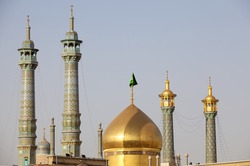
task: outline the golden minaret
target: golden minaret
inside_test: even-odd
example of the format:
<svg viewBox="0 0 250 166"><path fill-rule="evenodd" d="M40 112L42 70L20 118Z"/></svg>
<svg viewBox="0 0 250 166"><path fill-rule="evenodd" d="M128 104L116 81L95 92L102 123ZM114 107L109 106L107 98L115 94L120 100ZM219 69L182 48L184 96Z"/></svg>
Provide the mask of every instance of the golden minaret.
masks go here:
<svg viewBox="0 0 250 166"><path fill-rule="evenodd" d="M162 132L163 136L162 158L162 163L166 163L170 165L168 166L175 166L175 162L174 145L174 140L173 121L173 113L175 109L175 104L174 99L176 96L170 89L170 82L168 79L168 70L167 72L167 77L165 83L165 90L159 95L160 99L160 103L162 112L163 130Z"/></svg>
<svg viewBox="0 0 250 166"><path fill-rule="evenodd" d="M209 76L209 80L208 93L207 97L203 100L202 101L204 105L204 113L206 120L206 163L216 163L217 161L216 142L216 127L215 118L217 114L217 103L219 100L214 97L212 93L211 79Z"/></svg>

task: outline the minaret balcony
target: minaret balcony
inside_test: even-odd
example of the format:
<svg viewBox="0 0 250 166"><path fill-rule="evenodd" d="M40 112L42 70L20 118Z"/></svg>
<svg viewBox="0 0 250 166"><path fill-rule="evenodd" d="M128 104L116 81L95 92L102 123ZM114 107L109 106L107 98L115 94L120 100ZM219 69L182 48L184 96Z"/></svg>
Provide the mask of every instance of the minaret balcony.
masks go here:
<svg viewBox="0 0 250 166"><path fill-rule="evenodd" d="M36 56L21 56L20 59L20 61L24 60L33 61L37 61L37 60Z"/></svg>
<svg viewBox="0 0 250 166"><path fill-rule="evenodd" d="M71 52L80 53L80 48L69 47L65 47L64 50L64 52L69 52L70 53Z"/></svg>
<svg viewBox="0 0 250 166"><path fill-rule="evenodd" d="M34 60L22 60L22 58L19 62L19 65L24 64L31 64L38 65L38 63L36 59Z"/></svg>

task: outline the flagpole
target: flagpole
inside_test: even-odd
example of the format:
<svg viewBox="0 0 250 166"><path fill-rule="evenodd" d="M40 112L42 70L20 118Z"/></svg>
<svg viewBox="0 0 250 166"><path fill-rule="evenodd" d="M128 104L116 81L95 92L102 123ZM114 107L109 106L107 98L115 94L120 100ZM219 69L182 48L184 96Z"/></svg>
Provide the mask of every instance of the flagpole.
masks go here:
<svg viewBox="0 0 250 166"><path fill-rule="evenodd" d="M136 84L137 86L137 82L135 78L134 73L132 73L132 76L129 84L131 91L131 98L130 98L132 106L134 103L134 97L133 88Z"/></svg>
<svg viewBox="0 0 250 166"><path fill-rule="evenodd" d="M131 86L131 104L134 104L134 97L133 90L133 86Z"/></svg>

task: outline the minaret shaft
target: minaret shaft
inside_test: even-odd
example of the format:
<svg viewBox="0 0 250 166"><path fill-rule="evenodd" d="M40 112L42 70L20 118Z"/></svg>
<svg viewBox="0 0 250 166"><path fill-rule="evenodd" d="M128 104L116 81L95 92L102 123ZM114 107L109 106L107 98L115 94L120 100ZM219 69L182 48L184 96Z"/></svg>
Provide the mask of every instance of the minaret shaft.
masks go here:
<svg viewBox="0 0 250 166"><path fill-rule="evenodd" d="M55 155L55 131L54 118L51 119L50 132L50 155Z"/></svg>
<svg viewBox="0 0 250 166"><path fill-rule="evenodd" d="M63 149L63 154L68 153L72 153L73 156L78 157L80 156L80 147L81 143L80 138L80 132L81 134L80 128L81 120L80 122L79 104L78 83L78 61L71 61L65 60L65 73L64 94L64 102L63 123L63 137L62 141ZM70 152L68 152L67 147L69 147L70 145Z"/></svg>
<svg viewBox="0 0 250 166"><path fill-rule="evenodd" d="M65 64L65 74L64 93L64 113L71 112L79 113L79 105L78 82L78 62L74 62L66 61Z"/></svg>
<svg viewBox="0 0 250 166"><path fill-rule="evenodd" d="M26 163L35 164L35 152L37 147L36 144L36 129L35 108L35 90L34 81L35 79L34 74L34 70L32 69L23 69L22 72L22 80L21 101L21 106L19 122L19 130L18 143L19 141L18 150L18 159L19 157L18 165L23 165Z"/></svg>
<svg viewBox="0 0 250 166"><path fill-rule="evenodd" d="M175 164L174 146L173 123L173 115L174 107L164 107L162 108L163 116L163 138L162 157L162 162L165 163L169 163L170 166L176 165Z"/></svg>
<svg viewBox="0 0 250 166"><path fill-rule="evenodd" d="M216 163L217 161L216 141L216 129L215 118L217 114L217 112L212 112L214 113L204 113L206 118L206 163Z"/></svg>
<svg viewBox="0 0 250 166"><path fill-rule="evenodd" d="M98 130L98 156L99 158L103 158L103 144L102 139L103 141L102 134L103 130L101 126L102 125L100 122Z"/></svg>

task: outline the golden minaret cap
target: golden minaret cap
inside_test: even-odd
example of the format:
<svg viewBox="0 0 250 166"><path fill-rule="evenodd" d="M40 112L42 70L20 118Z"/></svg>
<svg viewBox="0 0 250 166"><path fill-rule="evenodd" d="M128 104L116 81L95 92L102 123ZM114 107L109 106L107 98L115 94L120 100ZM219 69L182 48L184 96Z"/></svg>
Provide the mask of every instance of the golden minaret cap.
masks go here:
<svg viewBox="0 0 250 166"><path fill-rule="evenodd" d="M165 89L159 96L161 99L161 107L164 106L175 106L174 99L177 95L173 93L170 89L170 81L168 79L168 70L166 73Z"/></svg>
<svg viewBox="0 0 250 166"><path fill-rule="evenodd" d="M213 112L217 111L217 103L219 100L215 98L212 94L212 88L211 81L211 77L209 77L209 80L208 93L207 97L203 100L202 101L204 104L204 112Z"/></svg>

